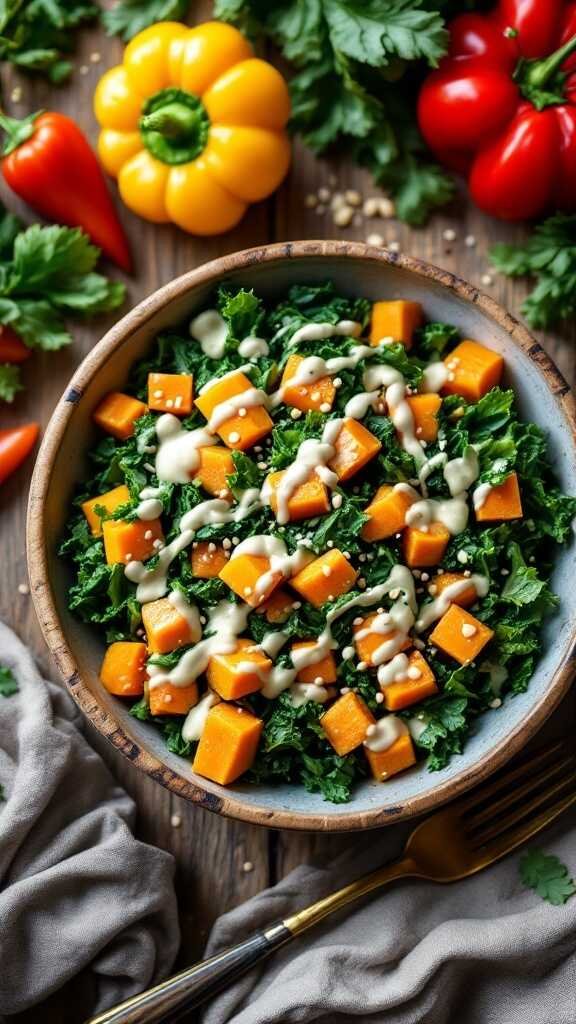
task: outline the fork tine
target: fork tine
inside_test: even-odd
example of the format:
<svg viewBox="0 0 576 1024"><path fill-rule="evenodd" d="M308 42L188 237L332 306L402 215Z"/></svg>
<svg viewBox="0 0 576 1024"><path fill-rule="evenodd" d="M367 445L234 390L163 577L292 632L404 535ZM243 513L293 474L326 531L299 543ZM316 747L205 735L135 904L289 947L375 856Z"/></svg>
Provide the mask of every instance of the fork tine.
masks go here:
<svg viewBox="0 0 576 1024"><path fill-rule="evenodd" d="M550 787L516 810L497 821L491 827L482 829L469 838L470 844L474 849L484 845L510 829L514 826L518 825L540 807L558 796L570 786L570 792L576 792L574 785L576 781L576 776L561 781Z"/></svg>
<svg viewBox="0 0 576 1024"><path fill-rule="evenodd" d="M524 784L516 787L508 794L492 802L483 810L477 813L469 812L466 816L466 828L474 830L486 821L493 820L495 815L529 794L559 773L572 767L576 769L576 755L570 755L560 761L556 761L547 770L529 778Z"/></svg>
<svg viewBox="0 0 576 1024"><path fill-rule="evenodd" d="M485 866L499 859L519 846L548 825L557 817L576 802L576 791L575 791L542 812L537 816L529 820L509 834L505 834L489 843L484 849L485 859L481 866Z"/></svg>
<svg viewBox="0 0 576 1024"><path fill-rule="evenodd" d="M539 751L533 756L523 758L522 762L511 770L505 770L488 785L483 784L481 788L469 796L459 799L454 806L455 811L466 813L490 800L501 789L522 778L528 770L535 770L546 763L552 756L558 753L569 750L565 741L561 740Z"/></svg>

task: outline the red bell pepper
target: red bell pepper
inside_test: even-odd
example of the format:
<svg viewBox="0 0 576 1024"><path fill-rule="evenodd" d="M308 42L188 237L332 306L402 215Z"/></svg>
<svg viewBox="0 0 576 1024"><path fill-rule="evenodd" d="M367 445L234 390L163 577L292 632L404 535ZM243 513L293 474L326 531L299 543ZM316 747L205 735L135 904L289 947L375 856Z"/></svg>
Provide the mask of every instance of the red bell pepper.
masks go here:
<svg viewBox="0 0 576 1024"><path fill-rule="evenodd" d="M0 429L0 485L23 463L31 451L38 437L39 427L37 423L31 423L15 428Z"/></svg>
<svg viewBox="0 0 576 1024"><path fill-rule="evenodd" d="M0 364L19 364L25 362L31 355L31 351L11 327L7 325L0 325Z"/></svg>
<svg viewBox="0 0 576 1024"><path fill-rule="evenodd" d="M419 97L418 116L422 134L441 162L467 175L470 192L477 205L488 213L506 220L530 219L554 210L576 211L576 3L559 0L503 0L487 15L465 13L449 24L450 44L449 53L425 81Z"/></svg>
<svg viewBox="0 0 576 1024"><path fill-rule="evenodd" d="M126 271L131 270L131 257L127 240L115 210L99 163L84 135L72 119L59 113L40 112L19 121L0 114L0 127L6 134L6 140L2 153L1 167L4 178L12 190L43 216L59 224L81 227L111 260Z"/></svg>

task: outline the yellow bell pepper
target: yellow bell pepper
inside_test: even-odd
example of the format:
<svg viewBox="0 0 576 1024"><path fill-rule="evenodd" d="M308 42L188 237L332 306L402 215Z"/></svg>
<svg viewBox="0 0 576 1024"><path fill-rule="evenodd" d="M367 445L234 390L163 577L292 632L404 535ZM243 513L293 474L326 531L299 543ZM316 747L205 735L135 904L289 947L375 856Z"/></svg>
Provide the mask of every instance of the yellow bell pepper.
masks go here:
<svg viewBox="0 0 576 1024"><path fill-rule="evenodd" d="M98 83L94 99L95 114L101 128L98 144L99 156L107 172L118 180L120 195L130 209L147 220L159 223L171 221L195 235L213 235L229 230L239 222L249 204L271 195L286 175L290 161L290 147L285 128L291 110L288 89L282 75L268 63L255 57L251 45L238 30L225 23L208 22L191 29L179 23L166 22L153 25L136 36L126 47L122 64L107 71Z"/></svg>

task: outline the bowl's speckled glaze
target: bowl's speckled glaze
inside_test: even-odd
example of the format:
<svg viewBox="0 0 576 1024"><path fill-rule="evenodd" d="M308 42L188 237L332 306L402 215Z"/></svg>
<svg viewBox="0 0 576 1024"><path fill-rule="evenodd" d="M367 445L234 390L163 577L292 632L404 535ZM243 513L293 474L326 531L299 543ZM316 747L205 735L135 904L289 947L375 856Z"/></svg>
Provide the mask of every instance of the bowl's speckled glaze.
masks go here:
<svg viewBox="0 0 576 1024"><path fill-rule="evenodd" d="M135 765L179 795L215 811L255 823L308 830L348 830L380 826L430 809L482 780L517 751L536 732L570 686L574 669L576 608L573 547L560 552L553 581L561 600L559 612L547 624L540 663L527 692L484 716L464 752L443 772L431 774L420 766L384 784L366 782L358 787L350 804L336 807L294 785L274 788L238 784L227 789L192 775L188 762L169 753L155 729L130 717L124 704L106 693L97 680L105 642L96 629L79 623L65 608L70 572L56 553L76 483L86 474L86 452L97 435L90 418L93 408L107 391L125 386L131 365L148 351L156 333L204 308L215 285L223 279L251 288L268 299L276 299L296 282L333 279L341 292L373 299L400 297L421 301L427 318L455 324L462 333L502 352L506 361L506 380L518 393L522 415L547 429L551 460L565 490L576 494L576 421L574 401L567 385L543 351L522 326L488 297L446 272L421 262L357 243L310 241L268 246L224 257L193 271L162 288L125 316L88 355L74 376L51 419L38 456L31 489L28 517L28 558L33 597L44 636L72 696L92 722Z"/></svg>

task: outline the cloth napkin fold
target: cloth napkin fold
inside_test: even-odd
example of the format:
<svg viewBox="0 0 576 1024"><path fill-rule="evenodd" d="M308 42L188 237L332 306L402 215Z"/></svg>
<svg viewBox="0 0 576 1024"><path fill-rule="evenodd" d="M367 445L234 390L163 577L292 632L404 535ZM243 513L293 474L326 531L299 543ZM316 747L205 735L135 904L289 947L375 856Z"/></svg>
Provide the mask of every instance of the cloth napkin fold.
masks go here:
<svg viewBox="0 0 576 1024"><path fill-rule="evenodd" d="M0 1014L14 1014L36 1004L80 972L90 971L97 998L96 1013L130 996L169 973L179 945L178 915L173 884L174 865L171 855L136 840L132 834L136 808L81 733L81 716L64 690L42 678L26 649L11 630L0 622L0 662L13 670L20 692L0 699L0 781L5 799L0 804Z"/></svg>
<svg viewBox="0 0 576 1024"><path fill-rule="evenodd" d="M331 918L289 944L213 1001L203 1015L202 1024L297 1024L351 1024L360 1020L369 1024L576 1024L576 896L559 908L544 902L531 890L523 889L518 872L518 851L493 867L462 882L444 886L414 881L395 883ZM410 826L396 827L359 838L357 848L326 867L299 867L278 884L219 919L210 937L208 956L304 906L399 854ZM576 814L566 815L532 844L556 855L576 873Z"/></svg>

